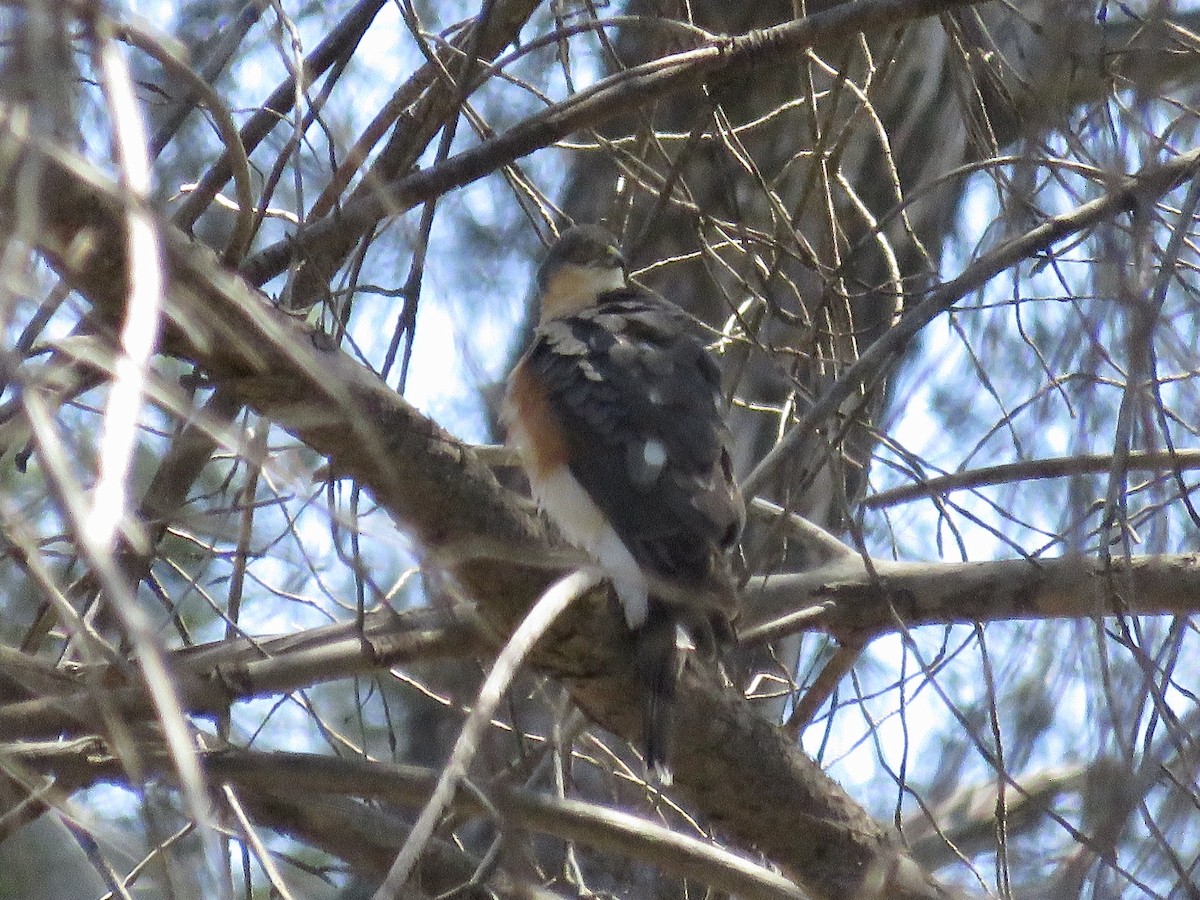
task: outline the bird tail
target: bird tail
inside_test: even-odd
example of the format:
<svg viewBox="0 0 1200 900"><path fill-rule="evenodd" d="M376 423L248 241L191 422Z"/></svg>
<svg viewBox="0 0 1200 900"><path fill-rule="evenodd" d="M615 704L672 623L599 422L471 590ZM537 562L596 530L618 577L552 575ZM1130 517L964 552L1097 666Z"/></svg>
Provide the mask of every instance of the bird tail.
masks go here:
<svg viewBox="0 0 1200 900"><path fill-rule="evenodd" d="M648 776L662 786L670 786L673 778L669 763L674 735L676 687L680 672L681 656L677 638L678 622L668 607L652 600L647 621L636 635L635 658L636 668L642 683L644 695L644 717L643 724L644 758Z"/></svg>

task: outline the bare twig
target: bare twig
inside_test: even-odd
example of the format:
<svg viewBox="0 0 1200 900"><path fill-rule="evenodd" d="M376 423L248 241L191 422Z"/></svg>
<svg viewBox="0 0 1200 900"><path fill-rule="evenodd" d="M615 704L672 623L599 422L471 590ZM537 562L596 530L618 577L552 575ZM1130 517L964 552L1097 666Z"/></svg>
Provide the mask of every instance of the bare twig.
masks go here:
<svg viewBox="0 0 1200 900"><path fill-rule="evenodd" d="M481 688L474 708L464 724L454 748L429 801L421 813L382 886L375 894L375 900L393 900L403 889L428 839L465 778L474 755L496 709L516 674L535 644L570 603L596 586L600 578L595 570L577 570L556 581L532 607L527 617L515 631L494 663L491 672Z"/></svg>
<svg viewBox="0 0 1200 900"><path fill-rule="evenodd" d="M971 490L995 485L1084 474L1101 474L1109 471L1112 464L1111 455L1078 455L1057 458L1028 460L983 467L936 477L869 495L862 500L865 507L873 509L885 508L925 497L939 497L960 490ZM1200 450L1179 449L1172 451L1139 451L1129 453L1126 471L1179 472L1200 468Z"/></svg>

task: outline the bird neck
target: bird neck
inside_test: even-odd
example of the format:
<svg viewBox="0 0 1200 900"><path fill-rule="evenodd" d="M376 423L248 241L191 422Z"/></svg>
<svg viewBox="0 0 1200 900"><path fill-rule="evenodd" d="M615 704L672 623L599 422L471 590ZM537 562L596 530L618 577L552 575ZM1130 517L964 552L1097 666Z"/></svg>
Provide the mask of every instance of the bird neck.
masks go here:
<svg viewBox="0 0 1200 900"><path fill-rule="evenodd" d="M625 273L617 268L601 269L566 265L552 275L546 285L541 297L541 322L576 314L597 303L597 298L604 293L626 287Z"/></svg>

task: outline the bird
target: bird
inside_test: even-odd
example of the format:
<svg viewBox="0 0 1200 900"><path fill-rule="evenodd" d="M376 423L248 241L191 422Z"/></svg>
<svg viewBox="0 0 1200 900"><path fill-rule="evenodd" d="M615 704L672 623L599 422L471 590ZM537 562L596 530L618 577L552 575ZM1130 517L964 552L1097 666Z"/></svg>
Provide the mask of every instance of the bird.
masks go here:
<svg viewBox="0 0 1200 900"><path fill-rule="evenodd" d="M631 282L616 238L600 225L568 227L550 247L536 275L540 314L531 345L513 368L501 407L501 420L528 478L533 498L570 544L584 551L612 583L634 641L633 663L644 691L643 736L646 771L662 785L670 785L676 685L688 646L711 653L733 642L739 600L728 560L744 525L745 507L734 477L719 368L707 349L699 323L673 302Z"/></svg>

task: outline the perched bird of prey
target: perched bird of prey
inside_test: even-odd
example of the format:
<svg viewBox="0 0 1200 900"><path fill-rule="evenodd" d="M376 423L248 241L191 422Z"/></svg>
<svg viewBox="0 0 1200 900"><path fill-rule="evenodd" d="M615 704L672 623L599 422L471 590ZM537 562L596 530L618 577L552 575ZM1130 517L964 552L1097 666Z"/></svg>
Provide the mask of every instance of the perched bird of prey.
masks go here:
<svg viewBox="0 0 1200 900"><path fill-rule="evenodd" d="M636 642L635 660L647 693L644 733L647 767L662 783L670 784L668 758L674 693L686 637L711 650L715 641L730 640L738 603L726 556L739 536L744 518L743 502L732 475L718 368L707 352L696 322L678 306L628 282L623 258L613 236L600 226L586 225L567 229L549 251L537 274L541 311L533 343L511 373L501 415L540 505L568 540L589 554L611 579Z"/></svg>

